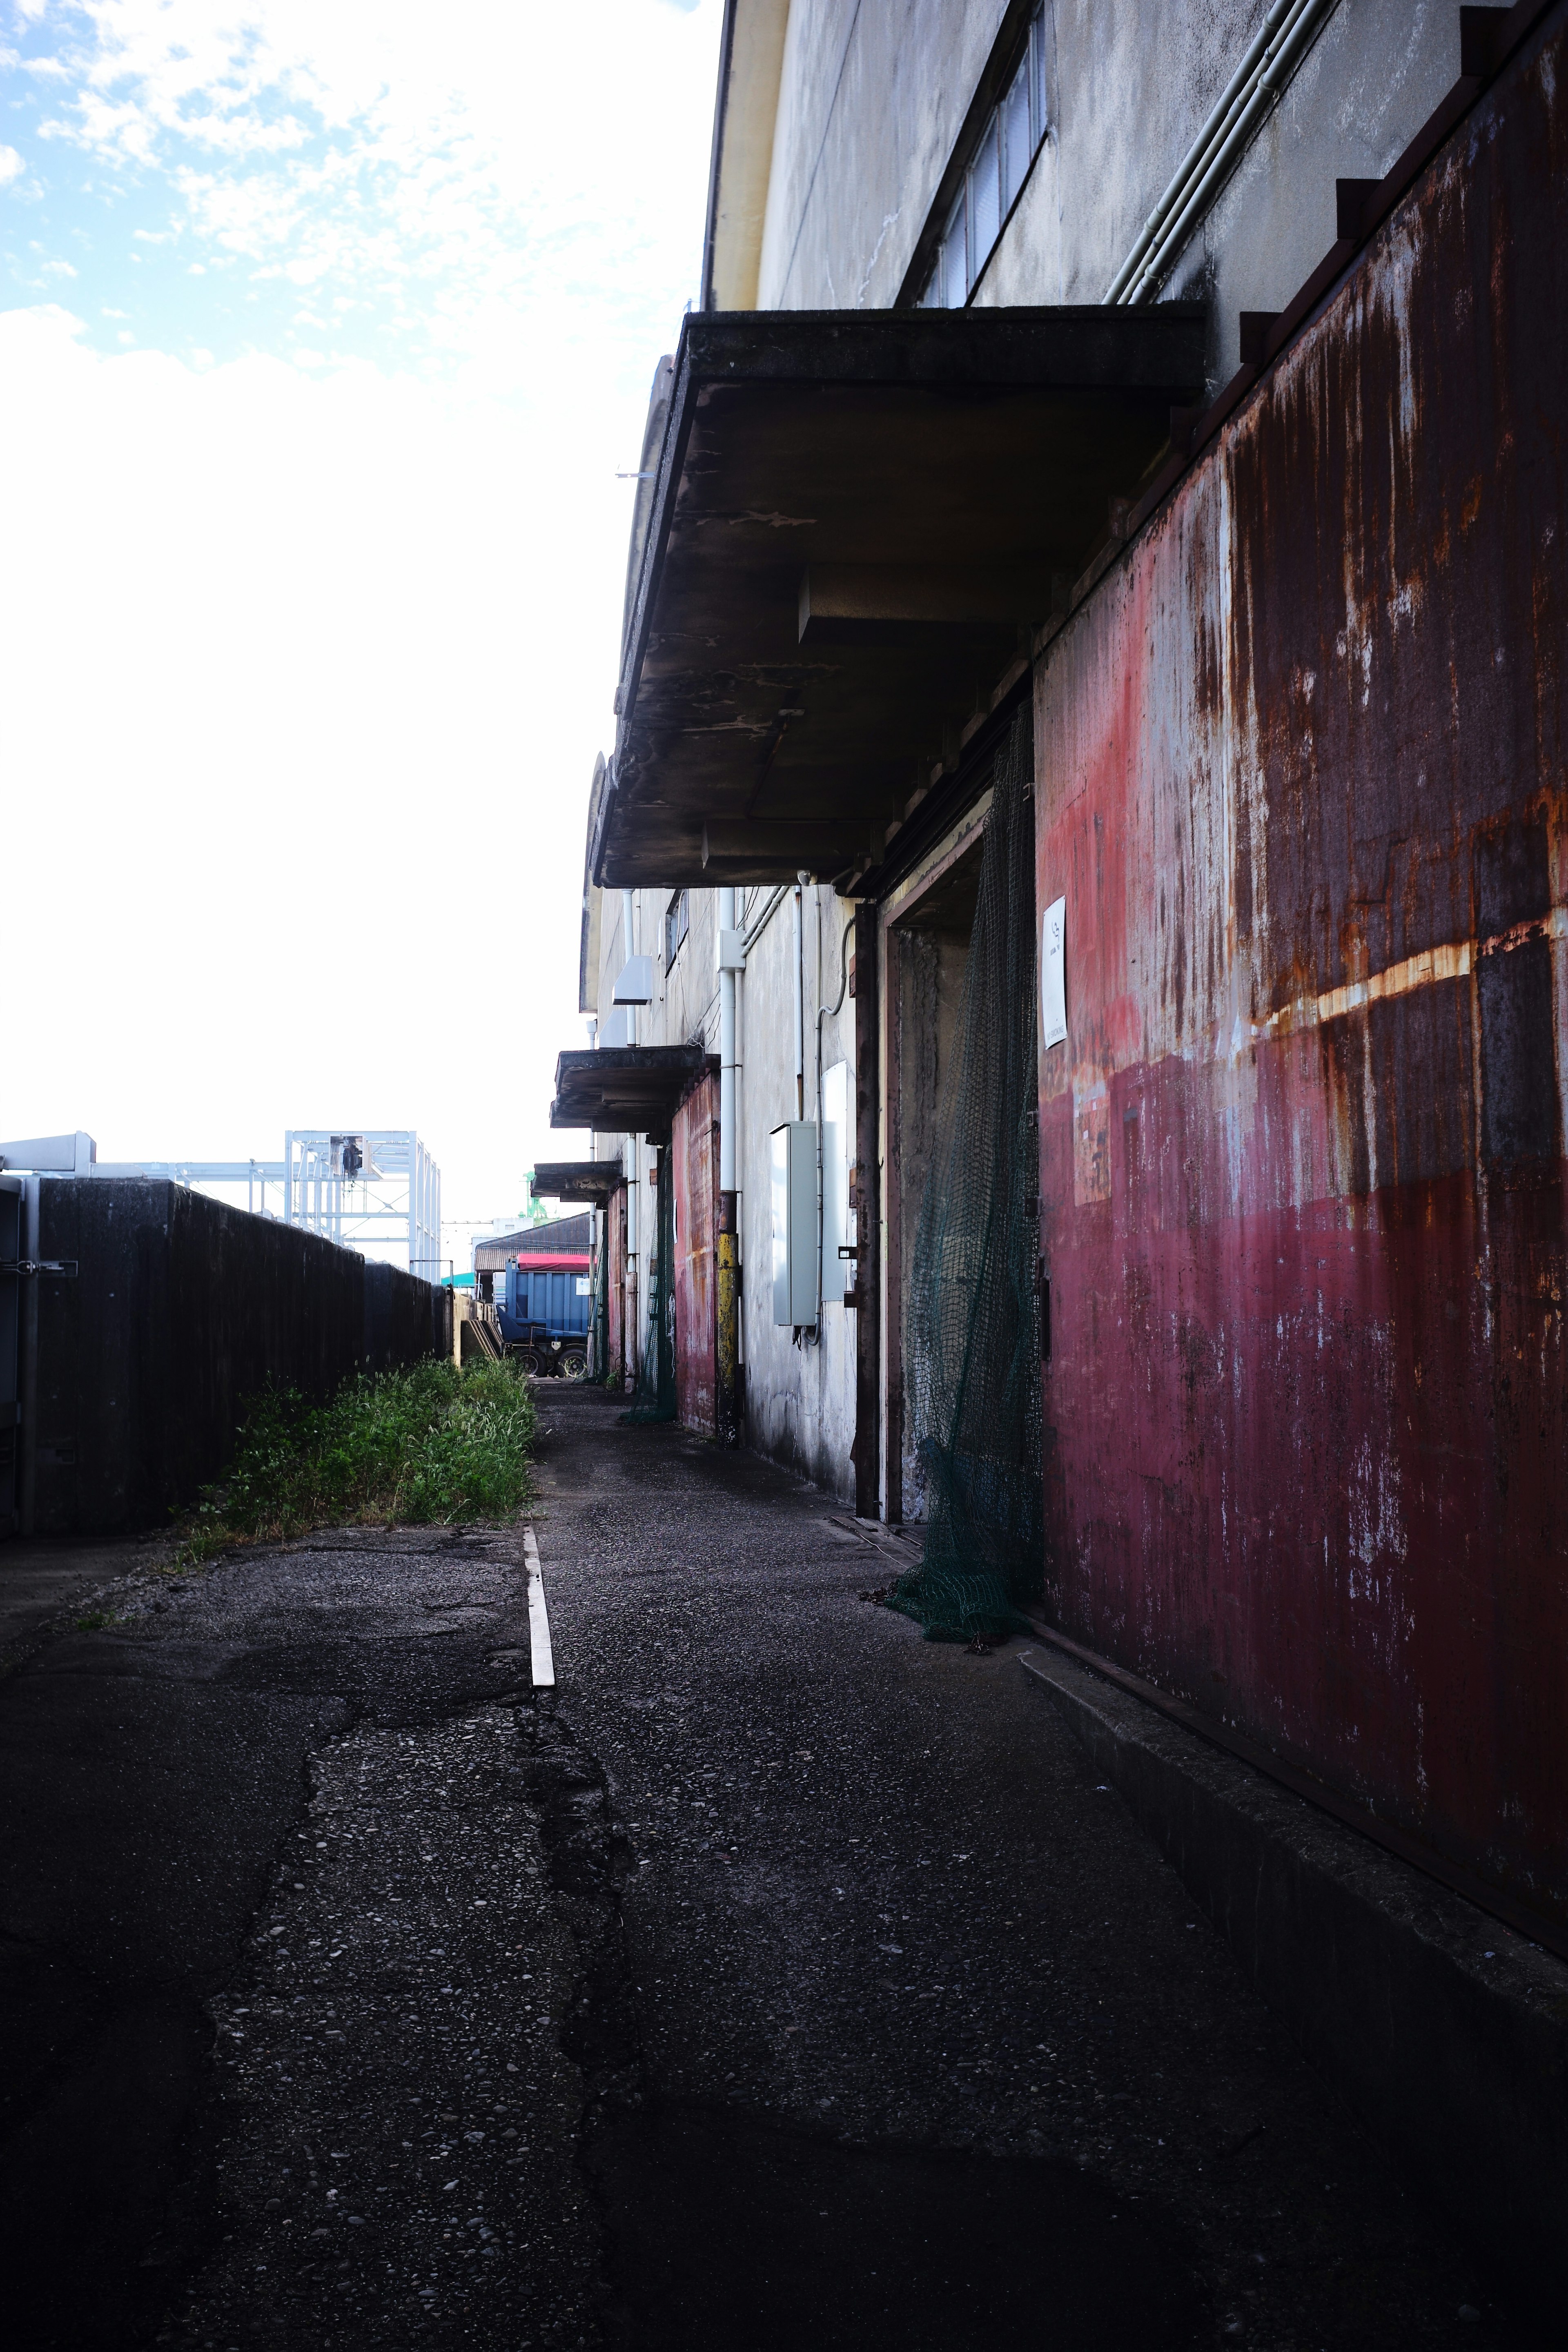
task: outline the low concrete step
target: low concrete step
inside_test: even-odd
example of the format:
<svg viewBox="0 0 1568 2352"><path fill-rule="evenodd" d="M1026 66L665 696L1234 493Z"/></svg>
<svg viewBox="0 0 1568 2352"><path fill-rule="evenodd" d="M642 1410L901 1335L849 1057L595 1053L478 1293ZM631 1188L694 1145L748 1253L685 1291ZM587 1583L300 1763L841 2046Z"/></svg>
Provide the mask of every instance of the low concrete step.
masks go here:
<svg viewBox="0 0 1568 2352"><path fill-rule="evenodd" d="M1562 2283L1568 2274L1568 1966L1345 1825L1072 1659L1042 1646L1021 1654L1023 1670L1049 1697L1226 1939L1262 1998L1290 2024L1314 2063L1490 2263L1505 2260L1512 2291L1560 2319Z"/></svg>

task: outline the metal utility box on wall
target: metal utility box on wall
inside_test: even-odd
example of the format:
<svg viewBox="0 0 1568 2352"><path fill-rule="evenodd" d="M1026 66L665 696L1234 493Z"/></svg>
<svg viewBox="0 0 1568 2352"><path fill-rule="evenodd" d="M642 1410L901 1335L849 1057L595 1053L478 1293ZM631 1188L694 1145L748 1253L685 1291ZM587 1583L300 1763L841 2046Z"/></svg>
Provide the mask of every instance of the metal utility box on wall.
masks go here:
<svg viewBox="0 0 1568 2352"><path fill-rule="evenodd" d="M773 1130L771 1137L771 1208L773 1321L779 1326L814 1327L817 1318L816 1210L816 1129L815 1121L792 1121Z"/></svg>

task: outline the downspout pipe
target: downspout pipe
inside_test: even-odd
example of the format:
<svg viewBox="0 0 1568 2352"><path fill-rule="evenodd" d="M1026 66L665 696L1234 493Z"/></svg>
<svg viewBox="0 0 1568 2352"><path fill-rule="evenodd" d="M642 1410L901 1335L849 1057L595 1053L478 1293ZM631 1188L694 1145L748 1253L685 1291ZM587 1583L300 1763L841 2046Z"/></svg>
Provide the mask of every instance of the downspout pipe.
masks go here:
<svg viewBox="0 0 1568 2352"><path fill-rule="evenodd" d="M638 1204L642 1171L641 1137L626 1136L626 1242L627 1265L624 1315L623 1349L627 1389L635 1388L641 1350L638 1241ZM622 891L623 964L635 953L635 892L627 887ZM637 1007L625 1007L626 1042L637 1045Z"/></svg>
<svg viewBox="0 0 1568 2352"><path fill-rule="evenodd" d="M622 891L623 952L622 957L623 964L630 961L635 952L634 930L635 921L635 892L627 887ZM625 1007L626 1043L635 1045L637 1042L637 1009L634 1004Z"/></svg>
<svg viewBox="0 0 1568 2352"><path fill-rule="evenodd" d="M723 887L717 892L717 918L720 935L720 1194L717 1244L716 1323L716 1435L721 1445L736 1446L742 1442L742 1422L739 1331L740 1277L738 1221L738 1140L736 1125L739 1066L737 1042L737 971L725 958L736 929L736 891Z"/></svg>
<svg viewBox="0 0 1568 2352"><path fill-rule="evenodd" d="M823 1268L826 1236L824 1148L825 1129L822 1028L825 1019L836 1018L842 1008L848 985L848 943L856 929L856 918L852 915L845 928L841 942L839 993L831 1007L819 1001L816 1020L816 1047L817 1160L817 1186L819 1208L819 1244L816 1254L817 1329L821 1330L824 1287Z"/></svg>
<svg viewBox="0 0 1568 2352"><path fill-rule="evenodd" d="M803 892L810 877L805 871L798 873L792 904L794 973L794 1045L795 1092L795 1120L804 1122L805 1109L804 1072L804 962Z"/></svg>
<svg viewBox="0 0 1568 2352"><path fill-rule="evenodd" d="M737 1063L736 1038L736 972L732 966L721 964L719 972L721 1074L720 1121L721 1196L731 1195L738 1190L735 1124ZM730 887L717 891L717 919L721 936L735 931L735 889Z"/></svg>

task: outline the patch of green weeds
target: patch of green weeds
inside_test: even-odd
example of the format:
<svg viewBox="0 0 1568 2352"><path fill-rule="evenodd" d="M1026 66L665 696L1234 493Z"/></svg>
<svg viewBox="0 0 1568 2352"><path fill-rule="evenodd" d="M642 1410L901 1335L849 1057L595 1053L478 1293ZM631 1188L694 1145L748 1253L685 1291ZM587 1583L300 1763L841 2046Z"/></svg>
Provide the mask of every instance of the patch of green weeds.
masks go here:
<svg viewBox="0 0 1568 2352"><path fill-rule="evenodd" d="M78 1617L75 1622L77 1630L86 1632L102 1630L111 1625L115 1621L113 1612L103 1611L94 1611Z"/></svg>
<svg viewBox="0 0 1568 2352"><path fill-rule="evenodd" d="M479 1362L458 1369L439 1361L350 1381L326 1403L311 1402L296 1391L269 1390L251 1400L242 1418L233 1463L224 1481L209 1489L184 1528L173 1565L176 1571L197 1567L237 1541L287 1538L326 1525L418 1524L506 1519L530 1499L532 1490L530 1464L537 1420L528 1385L510 1363Z"/></svg>

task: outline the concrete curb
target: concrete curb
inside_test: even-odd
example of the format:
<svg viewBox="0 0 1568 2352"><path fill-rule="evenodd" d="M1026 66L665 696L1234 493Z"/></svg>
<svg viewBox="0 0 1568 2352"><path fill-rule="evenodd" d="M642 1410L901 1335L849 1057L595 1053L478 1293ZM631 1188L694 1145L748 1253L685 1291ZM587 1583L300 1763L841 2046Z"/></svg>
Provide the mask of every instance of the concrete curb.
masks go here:
<svg viewBox="0 0 1568 2352"><path fill-rule="evenodd" d="M1568 1966L1304 1801L1062 1654L1036 1648L1020 1658L1222 1934L1261 1997L1295 2030L1314 2066L1388 2146L1521 2302L1559 2322L1568 2271Z"/></svg>

